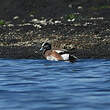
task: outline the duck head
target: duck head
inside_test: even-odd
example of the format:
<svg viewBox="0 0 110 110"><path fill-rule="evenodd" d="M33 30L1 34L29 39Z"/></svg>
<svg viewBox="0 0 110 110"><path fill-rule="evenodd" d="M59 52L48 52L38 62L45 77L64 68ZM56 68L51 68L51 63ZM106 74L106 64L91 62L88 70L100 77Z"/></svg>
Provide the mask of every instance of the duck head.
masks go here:
<svg viewBox="0 0 110 110"><path fill-rule="evenodd" d="M47 50L51 50L51 44L50 44L46 42L44 42L41 47L40 51L43 51L44 54Z"/></svg>

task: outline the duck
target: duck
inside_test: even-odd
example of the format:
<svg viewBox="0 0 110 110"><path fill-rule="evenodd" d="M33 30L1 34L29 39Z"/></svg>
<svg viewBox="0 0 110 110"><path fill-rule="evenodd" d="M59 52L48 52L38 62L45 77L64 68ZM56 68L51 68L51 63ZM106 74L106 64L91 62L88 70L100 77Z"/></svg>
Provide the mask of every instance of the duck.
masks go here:
<svg viewBox="0 0 110 110"><path fill-rule="evenodd" d="M41 47L40 50L41 52L42 50L42 55L43 55L45 59L55 61L62 61L71 62L75 62L78 58L75 56L71 54L65 49L57 50L53 50L51 44L47 42L44 42Z"/></svg>

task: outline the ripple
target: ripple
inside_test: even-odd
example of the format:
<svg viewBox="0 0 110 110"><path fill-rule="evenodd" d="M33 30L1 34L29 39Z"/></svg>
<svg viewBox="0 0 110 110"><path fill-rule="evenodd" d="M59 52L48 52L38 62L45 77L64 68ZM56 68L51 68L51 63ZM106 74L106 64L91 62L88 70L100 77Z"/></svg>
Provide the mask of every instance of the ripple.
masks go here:
<svg viewBox="0 0 110 110"><path fill-rule="evenodd" d="M16 59L15 60L9 59L0 59L0 109L7 110L44 110L42 109L51 110L73 110L73 108L76 110L109 110L110 100L110 91L109 87L110 83L110 68L109 70L110 64L110 60L104 59L81 59L74 63L63 62L59 62L43 60L23 59L20 60Z"/></svg>

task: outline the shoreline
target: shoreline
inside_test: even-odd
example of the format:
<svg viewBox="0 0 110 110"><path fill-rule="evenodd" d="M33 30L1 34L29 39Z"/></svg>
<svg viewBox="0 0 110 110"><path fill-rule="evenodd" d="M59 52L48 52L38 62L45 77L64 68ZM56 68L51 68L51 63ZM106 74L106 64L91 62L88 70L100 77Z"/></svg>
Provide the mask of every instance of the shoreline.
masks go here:
<svg viewBox="0 0 110 110"><path fill-rule="evenodd" d="M55 49L59 48L62 49L66 49L70 52L72 53L79 58L110 58L110 32L109 25L110 27L109 19L103 18L104 17L92 18L92 17L88 19L76 19L73 21L69 21L62 19L55 19L45 20L47 19L39 20L34 18L29 21L25 21L24 23L20 22L18 24L19 18L16 19L14 23L12 22L7 22L7 24L3 25L0 26L2 30L0 33L0 58L37 58L35 59L43 58L39 50L42 43L46 41L50 42ZM39 51L36 54L35 51Z"/></svg>

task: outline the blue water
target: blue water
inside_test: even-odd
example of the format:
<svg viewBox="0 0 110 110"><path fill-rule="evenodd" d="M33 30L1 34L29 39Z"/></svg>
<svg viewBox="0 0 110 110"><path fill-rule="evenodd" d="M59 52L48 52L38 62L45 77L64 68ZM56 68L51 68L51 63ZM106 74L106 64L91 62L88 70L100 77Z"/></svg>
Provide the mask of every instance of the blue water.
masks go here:
<svg viewBox="0 0 110 110"><path fill-rule="evenodd" d="M44 60L36 60L28 59L16 60L0 59L0 110L110 110L110 60L100 59L83 59L78 61L74 63L61 62L57 62Z"/></svg>

